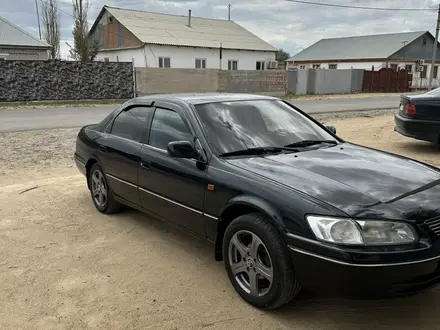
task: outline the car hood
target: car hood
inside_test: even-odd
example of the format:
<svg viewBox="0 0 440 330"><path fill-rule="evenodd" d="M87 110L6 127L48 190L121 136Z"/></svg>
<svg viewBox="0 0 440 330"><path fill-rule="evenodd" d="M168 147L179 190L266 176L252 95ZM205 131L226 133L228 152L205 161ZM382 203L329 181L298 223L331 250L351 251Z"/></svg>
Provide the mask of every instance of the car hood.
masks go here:
<svg viewBox="0 0 440 330"><path fill-rule="evenodd" d="M440 172L430 166L419 163L409 159L351 144L345 143L337 146L306 151L298 153L283 154L261 157L227 159L230 164L264 177L270 180L304 193L312 197L335 207L353 217L360 217L414 220L418 222L440 215Z"/></svg>

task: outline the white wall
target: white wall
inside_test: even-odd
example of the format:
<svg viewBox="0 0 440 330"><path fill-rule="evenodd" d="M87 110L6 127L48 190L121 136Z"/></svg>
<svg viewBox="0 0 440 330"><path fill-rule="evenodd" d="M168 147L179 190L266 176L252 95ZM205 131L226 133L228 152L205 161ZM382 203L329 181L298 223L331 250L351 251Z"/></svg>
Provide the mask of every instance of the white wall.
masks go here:
<svg viewBox="0 0 440 330"><path fill-rule="evenodd" d="M327 63L315 63L320 65L320 68L324 69L328 69L329 68L329 64L337 64L337 69L362 69L371 70L372 66L374 66L375 70L379 70L385 64L382 62L355 62L339 63L335 63L329 62ZM313 68L314 63L302 64L296 64L291 62L287 64L287 69L290 68L295 68L299 69L300 67L305 66L305 69L309 69Z"/></svg>
<svg viewBox="0 0 440 330"><path fill-rule="evenodd" d="M102 60L107 57L112 61L126 61L130 62L134 59L136 67L158 67L158 57L171 57L171 68L195 68L195 58L206 59L206 68L216 69L220 69L219 49L185 47L154 45L147 45L142 48L106 51L99 52L96 60ZM228 69L228 60L238 60L238 70L255 70L257 61L275 61L275 52L228 50L223 49L222 56L222 69Z"/></svg>

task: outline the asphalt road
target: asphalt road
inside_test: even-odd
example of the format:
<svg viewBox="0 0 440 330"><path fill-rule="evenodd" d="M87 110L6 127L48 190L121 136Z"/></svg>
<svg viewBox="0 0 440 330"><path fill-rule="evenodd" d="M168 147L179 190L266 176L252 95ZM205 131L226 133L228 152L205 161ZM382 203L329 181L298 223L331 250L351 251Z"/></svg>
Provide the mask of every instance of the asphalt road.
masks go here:
<svg viewBox="0 0 440 330"><path fill-rule="evenodd" d="M77 127L98 122L114 109L114 106L98 106L94 107L75 107L69 108L65 107L53 108L25 109L20 109L0 111L0 132L10 132L40 129L63 128ZM399 102L399 96L384 96L386 97L368 98L335 99L325 100L293 100L292 103L306 112L311 114L350 111L355 111L398 108Z"/></svg>

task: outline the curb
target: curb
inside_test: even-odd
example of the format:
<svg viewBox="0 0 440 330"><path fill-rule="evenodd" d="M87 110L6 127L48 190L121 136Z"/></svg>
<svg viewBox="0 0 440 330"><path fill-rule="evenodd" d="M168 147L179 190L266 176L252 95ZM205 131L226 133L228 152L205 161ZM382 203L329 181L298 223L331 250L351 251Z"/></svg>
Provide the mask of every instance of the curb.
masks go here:
<svg viewBox="0 0 440 330"><path fill-rule="evenodd" d="M395 107L389 108L391 107L386 107L382 108L378 108L360 109L349 109L345 110L327 111L310 112L304 111L309 115L315 115L336 114L352 112L362 112L381 111L386 111L397 110L395 111L399 110Z"/></svg>

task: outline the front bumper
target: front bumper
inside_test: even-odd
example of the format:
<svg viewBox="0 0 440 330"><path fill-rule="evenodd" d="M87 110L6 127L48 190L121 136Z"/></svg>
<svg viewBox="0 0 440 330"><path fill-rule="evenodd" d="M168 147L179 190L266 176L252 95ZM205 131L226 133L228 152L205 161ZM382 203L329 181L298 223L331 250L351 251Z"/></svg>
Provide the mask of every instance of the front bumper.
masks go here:
<svg viewBox="0 0 440 330"><path fill-rule="evenodd" d="M424 120L420 120L402 117L400 114L396 114L394 120L395 118L395 126L394 130L400 134L407 137L413 138L419 140L437 143L439 142L440 132L440 122Z"/></svg>
<svg viewBox="0 0 440 330"><path fill-rule="evenodd" d="M432 288L440 283L440 254L416 260L406 261L401 260L401 256L394 258L387 252L386 260L396 260L386 262L382 261L363 263L356 261L349 261L349 252L345 253L346 260L320 253L312 252L301 247L289 245L289 249L297 277L304 288L325 295L335 295L344 297L365 298L378 298L411 295ZM343 249L339 249L340 253L344 254ZM438 245L434 249L438 249Z"/></svg>

